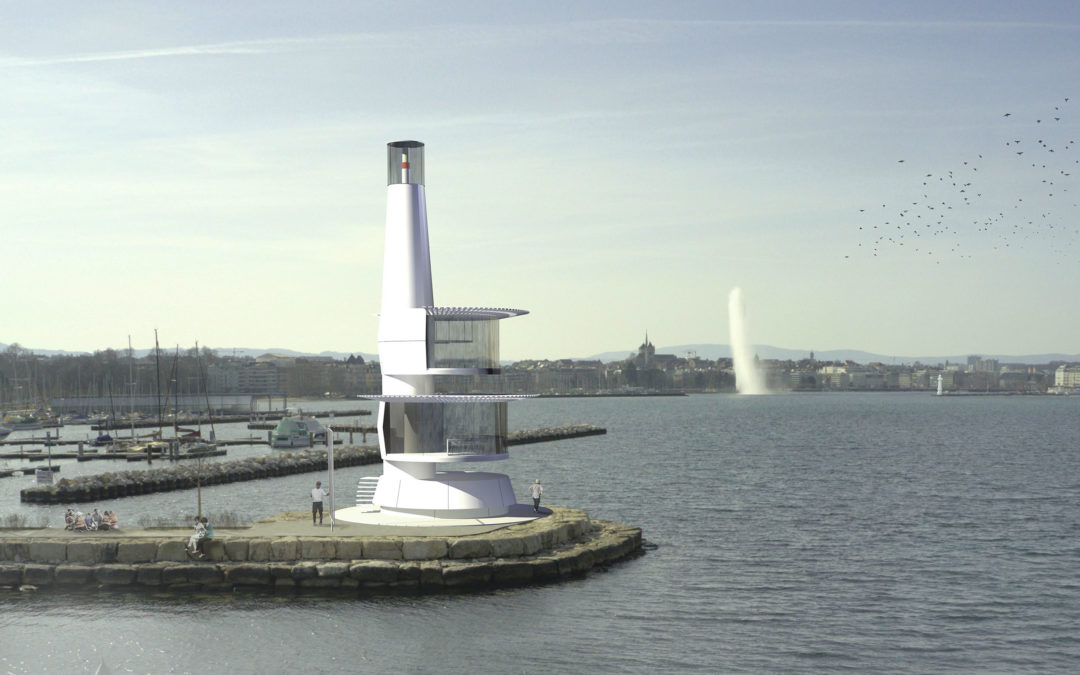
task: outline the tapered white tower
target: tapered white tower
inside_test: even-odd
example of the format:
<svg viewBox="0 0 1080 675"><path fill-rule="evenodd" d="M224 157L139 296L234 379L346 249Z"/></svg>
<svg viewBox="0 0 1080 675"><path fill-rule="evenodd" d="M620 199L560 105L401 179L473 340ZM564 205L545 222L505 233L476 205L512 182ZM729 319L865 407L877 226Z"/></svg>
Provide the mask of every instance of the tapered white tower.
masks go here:
<svg viewBox="0 0 1080 675"><path fill-rule="evenodd" d="M517 309L434 306L424 185L424 145L413 140L388 143L388 186L382 297L378 337L383 395L371 398L379 401L378 434L384 469L371 502L386 514L446 519L510 516L516 501L510 480L506 475L474 471L439 471L438 464L506 460L507 402L526 397L483 393L486 376L499 376L498 321L527 313Z"/></svg>

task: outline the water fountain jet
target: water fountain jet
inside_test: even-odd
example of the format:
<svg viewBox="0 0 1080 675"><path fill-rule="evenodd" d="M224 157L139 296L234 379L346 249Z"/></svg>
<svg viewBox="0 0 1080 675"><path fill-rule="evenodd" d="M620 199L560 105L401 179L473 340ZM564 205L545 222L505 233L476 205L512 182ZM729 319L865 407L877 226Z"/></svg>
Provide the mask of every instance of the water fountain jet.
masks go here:
<svg viewBox="0 0 1080 675"><path fill-rule="evenodd" d="M752 353L747 337L745 311L740 288L736 286L729 294L729 330L736 380L736 389L738 393L749 395L759 395L768 393Z"/></svg>

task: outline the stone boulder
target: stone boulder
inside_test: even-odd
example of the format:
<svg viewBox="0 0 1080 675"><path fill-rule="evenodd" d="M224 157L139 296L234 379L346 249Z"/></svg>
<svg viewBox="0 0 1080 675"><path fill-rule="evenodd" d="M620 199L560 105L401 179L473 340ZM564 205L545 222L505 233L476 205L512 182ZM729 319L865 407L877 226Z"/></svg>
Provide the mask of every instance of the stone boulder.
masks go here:
<svg viewBox="0 0 1080 675"><path fill-rule="evenodd" d="M448 555L448 546L446 540L437 538L406 538L402 540L402 556L404 560L434 560L444 558Z"/></svg>
<svg viewBox="0 0 1080 675"><path fill-rule="evenodd" d="M108 585L129 585L136 579L136 569L133 565L123 564L108 564L97 566L94 570L94 577L98 582Z"/></svg>

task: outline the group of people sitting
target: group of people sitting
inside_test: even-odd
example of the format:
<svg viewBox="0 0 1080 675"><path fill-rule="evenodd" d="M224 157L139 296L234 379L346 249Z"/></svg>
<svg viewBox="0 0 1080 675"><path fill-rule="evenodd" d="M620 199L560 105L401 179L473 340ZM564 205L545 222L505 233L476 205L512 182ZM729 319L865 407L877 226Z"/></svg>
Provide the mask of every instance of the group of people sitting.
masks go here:
<svg viewBox="0 0 1080 675"><path fill-rule="evenodd" d="M204 516L195 520L194 531L189 540L187 548L190 554L200 558L205 558L205 542L213 539L214 535L213 527L208 521L207 517Z"/></svg>
<svg viewBox="0 0 1080 675"><path fill-rule="evenodd" d="M118 530L118 519L116 513L107 510L101 513L95 508L92 513L83 514L83 512L67 509L65 516L65 530L81 531Z"/></svg>

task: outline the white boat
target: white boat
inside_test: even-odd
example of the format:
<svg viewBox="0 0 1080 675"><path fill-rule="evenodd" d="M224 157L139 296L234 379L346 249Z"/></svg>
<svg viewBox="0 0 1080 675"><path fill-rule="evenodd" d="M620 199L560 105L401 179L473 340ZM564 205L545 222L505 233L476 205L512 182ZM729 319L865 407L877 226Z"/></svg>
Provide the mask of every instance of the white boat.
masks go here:
<svg viewBox="0 0 1080 675"><path fill-rule="evenodd" d="M325 442L327 429L312 416L297 416L283 417L271 434L271 448L303 448L310 447L313 443L318 441Z"/></svg>

